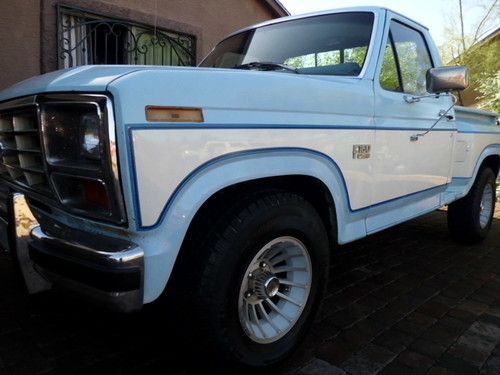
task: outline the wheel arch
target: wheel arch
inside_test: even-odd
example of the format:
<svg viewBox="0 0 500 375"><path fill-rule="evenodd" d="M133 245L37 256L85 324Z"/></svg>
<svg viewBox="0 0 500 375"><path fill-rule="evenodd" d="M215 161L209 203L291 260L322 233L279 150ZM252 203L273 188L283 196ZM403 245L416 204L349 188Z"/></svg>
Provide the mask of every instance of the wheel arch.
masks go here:
<svg viewBox="0 0 500 375"><path fill-rule="evenodd" d="M294 175L287 175L267 177L244 181L228 186L212 194L197 211L190 223L175 262L167 287L170 292L174 293L179 280L185 277L187 268L190 267L191 261L194 257L198 258L205 255L199 254L204 250L196 248L196 244L199 240L196 234L211 230L211 224L217 221L217 217L227 208L231 207L230 202L235 202L249 195L261 196L266 193L281 192L293 193L301 197L311 204L319 215L327 232L330 248L337 244L338 231L334 200L330 191L323 181L310 175Z"/></svg>
<svg viewBox="0 0 500 375"><path fill-rule="evenodd" d="M457 197L457 199L466 196L471 190L480 173L484 168L489 167L493 170L494 173L497 178L500 171L500 144L495 144L488 146L483 150L478 158L474 168L470 177L453 177L459 180L464 180L465 184L463 185L463 189Z"/></svg>
<svg viewBox="0 0 500 375"><path fill-rule="evenodd" d="M183 244L203 225L203 221L213 219L214 215L218 208L225 205L221 202L230 202L238 199L243 196L274 191L281 191L295 194L300 196L310 203L315 209L319 215L328 233L330 245L337 245L338 237L338 224L334 198L325 183L316 177L308 175L287 175L266 177L244 181L228 186L212 194L197 211L195 215L191 221L186 233ZM180 256L183 250L181 246Z"/></svg>
<svg viewBox="0 0 500 375"><path fill-rule="evenodd" d="M268 149L247 151L228 155L217 160L208 162L206 167L197 169L192 176L179 186L172 201L168 203L162 216L155 227L141 231L143 238L155 238L154 246L151 250L151 271L145 280L146 290L145 301L150 302L157 298L163 291L173 271L179 264L181 250L190 234L197 217L210 210L218 199L258 188L275 189L288 189L301 195L317 208L323 220L331 224L329 232L332 241L350 236L363 236L367 233L360 220L347 227L343 225L351 219L350 203L345 181L340 169L332 159L321 153L306 149ZM322 194L314 193L317 188ZM151 248L151 241L147 245Z"/></svg>
<svg viewBox="0 0 500 375"><path fill-rule="evenodd" d="M493 154L484 158L479 169L480 170L484 169L484 168L488 167L492 169L497 178L500 170L500 155L498 154Z"/></svg>

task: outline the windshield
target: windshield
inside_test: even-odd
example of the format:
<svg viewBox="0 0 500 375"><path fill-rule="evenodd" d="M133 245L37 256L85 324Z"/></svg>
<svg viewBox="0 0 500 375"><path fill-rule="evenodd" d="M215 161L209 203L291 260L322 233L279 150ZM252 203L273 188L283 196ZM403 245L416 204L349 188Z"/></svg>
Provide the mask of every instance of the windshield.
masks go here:
<svg viewBox="0 0 500 375"><path fill-rule="evenodd" d="M291 67L294 73L328 75L359 76L365 62L374 22L374 14L370 12L348 12L317 16L282 22L254 29L237 34L226 39L219 44L215 48L199 66L206 67L231 68L244 68L262 70L279 70L285 72L292 72L283 66Z"/></svg>

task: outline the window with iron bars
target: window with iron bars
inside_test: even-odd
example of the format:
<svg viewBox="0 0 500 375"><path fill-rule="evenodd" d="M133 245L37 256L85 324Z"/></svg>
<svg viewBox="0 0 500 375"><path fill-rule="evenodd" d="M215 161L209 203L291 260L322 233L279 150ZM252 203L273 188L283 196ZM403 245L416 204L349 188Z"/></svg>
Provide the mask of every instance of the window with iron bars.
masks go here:
<svg viewBox="0 0 500 375"><path fill-rule="evenodd" d="M63 7L58 7L58 63L59 69L91 64L124 64L194 66L196 62L196 38L191 35L165 30L143 24L105 17L81 10Z"/></svg>

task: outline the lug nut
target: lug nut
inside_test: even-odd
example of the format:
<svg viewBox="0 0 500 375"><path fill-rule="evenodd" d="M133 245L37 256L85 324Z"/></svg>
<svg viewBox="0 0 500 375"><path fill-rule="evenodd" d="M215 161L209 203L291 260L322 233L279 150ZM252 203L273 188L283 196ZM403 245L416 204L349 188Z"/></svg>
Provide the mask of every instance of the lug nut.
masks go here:
<svg viewBox="0 0 500 375"><path fill-rule="evenodd" d="M252 272L251 271L248 275L248 278L252 279L254 276Z"/></svg>
<svg viewBox="0 0 500 375"><path fill-rule="evenodd" d="M248 298L250 298L253 294L253 292L252 291L248 291L245 293L245 297Z"/></svg>
<svg viewBox="0 0 500 375"><path fill-rule="evenodd" d="M266 268L267 267L267 263L265 262L261 262L260 264L260 268Z"/></svg>

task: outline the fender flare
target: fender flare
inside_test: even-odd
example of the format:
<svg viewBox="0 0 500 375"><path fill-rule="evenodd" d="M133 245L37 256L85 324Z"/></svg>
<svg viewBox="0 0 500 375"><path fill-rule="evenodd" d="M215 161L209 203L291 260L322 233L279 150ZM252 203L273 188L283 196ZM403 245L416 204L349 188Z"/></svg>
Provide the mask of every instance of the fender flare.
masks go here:
<svg viewBox="0 0 500 375"><path fill-rule="evenodd" d="M367 234L362 212L352 210L345 180L337 163L327 155L314 150L302 148L268 148L243 151L224 155L211 160L197 168L182 181L166 203L159 218L153 226L138 228L134 239L144 249L148 249L146 264L148 271L145 277L145 303L152 301L162 293L168 281L188 229L197 212L207 200L220 190L239 183L262 178L292 175L301 175L316 178L326 185L335 203L337 218L339 242L343 243L345 238L362 237Z"/></svg>
<svg viewBox="0 0 500 375"><path fill-rule="evenodd" d="M463 190L463 193L459 195L459 198L466 196L470 191L473 185L476 180L481 167L487 157L492 156L500 156L500 144L493 144L487 146L481 153L477 161L475 166L471 177L457 177L453 179L460 180L468 180Z"/></svg>

